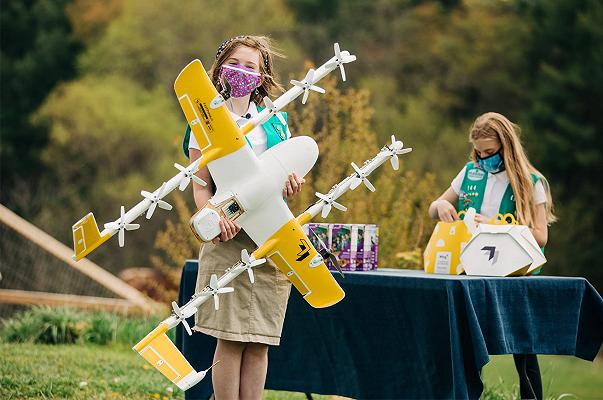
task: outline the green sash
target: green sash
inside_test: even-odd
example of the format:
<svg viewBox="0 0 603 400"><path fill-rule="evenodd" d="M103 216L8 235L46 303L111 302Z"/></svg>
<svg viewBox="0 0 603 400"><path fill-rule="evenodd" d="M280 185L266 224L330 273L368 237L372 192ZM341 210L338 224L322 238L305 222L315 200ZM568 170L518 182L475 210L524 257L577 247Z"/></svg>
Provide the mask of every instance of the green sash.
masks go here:
<svg viewBox="0 0 603 400"><path fill-rule="evenodd" d="M473 207L477 213L480 213L488 177L488 173L473 162L469 162L466 166L465 174L460 189L457 208L459 212L467 209ZM509 183L503 195L499 209L499 213L503 215L510 213L516 216L516 205L512 187ZM531 177L534 185L538 181L538 177L532 173Z"/></svg>

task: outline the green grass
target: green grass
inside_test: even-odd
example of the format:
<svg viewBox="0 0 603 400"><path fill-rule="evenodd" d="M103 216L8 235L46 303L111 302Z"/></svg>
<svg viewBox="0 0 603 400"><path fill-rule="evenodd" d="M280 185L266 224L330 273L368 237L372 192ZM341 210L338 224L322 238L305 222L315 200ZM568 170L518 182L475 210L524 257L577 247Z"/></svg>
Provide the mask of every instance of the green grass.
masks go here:
<svg viewBox="0 0 603 400"><path fill-rule="evenodd" d="M542 379L544 397L550 399L557 399L561 397L569 399L573 398L586 399L603 399L603 361L600 357L593 362L589 362L575 357L565 356L538 356ZM490 356L490 362L483 368L482 375L486 389L483 398L494 400L498 399L505 400L518 398L518 378L515 369L512 356L508 355L501 356Z"/></svg>
<svg viewBox="0 0 603 400"><path fill-rule="evenodd" d="M183 399L182 392L145 364L144 360L138 356L130 349L123 346L67 345L2 344L0 346L0 357L3 361L0 365L0 399L21 399L25 398L48 399L147 399L155 398Z"/></svg>
<svg viewBox="0 0 603 400"><path fill-rule="evenodd" d="M128 347L121 345L100 346L91 344L49 345L26 343L0 343L0 399L107 399L118 400L159 399L164 400L183 399L183 393L147 364ZM603 359L590 363L573 357L555 356L539 356L545 394L546 398L561 399L566 394L572 394L581 399L603 399ZM507 400L516 399L518 390L517 379L511 356L493 356L483 372L486 388L481 399L492 400ZM304 394L278 391L265 391L264 400L305 400ZM332 399L332 396L314 396L323 400Z"/></svg>
<svg viewBox="0 0 603 400"><path fill-rule="evenodd" d="M132 400L152 399L171 400L184 398L183 392L173 385L128 347L120 345L102 346L86 344L68 345L49 345L26 343L0 343L0 400L17 399L64 399L87 400L91 399ZM264 398L272 400L305 400L305 394L277 391L266 391ZM315 396L318 400L331 398L328 396Z"/></svg>

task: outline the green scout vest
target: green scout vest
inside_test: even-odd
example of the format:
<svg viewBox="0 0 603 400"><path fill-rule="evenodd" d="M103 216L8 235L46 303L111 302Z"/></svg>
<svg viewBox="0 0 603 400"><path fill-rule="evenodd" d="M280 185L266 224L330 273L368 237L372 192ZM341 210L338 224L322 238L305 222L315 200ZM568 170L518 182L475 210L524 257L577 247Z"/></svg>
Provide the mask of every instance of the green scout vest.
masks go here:
<svg viewBox="0 0 603 400"><path fill-rule="evenodd" d="M269 120L262 124L267 136L267 147L268 149L281 142L287 139L287 129L286 125L283 125L277 116L273 115ZM182 145L184 153L188 159L189 157L189 144L191 132L190 126L187 124L185 133ZM287 120L287 112L280 112L286 122ZM261 112L264 108L260 106L257 106L258 112ZM246 137L247 142L251 146L248 138Z"/></svg>
<svg viewBox="0 0 603 400"><path fill-rule="evenodd" d="M476 213L480 213L487 181L488 177L488 173L473 162L469 162L466 166L466 171L461 186L457 207L458 211L465 211L472 206L476 211ZM499 209L499 213L503 215L510 213L516 217L516 209L515 200L512 188L509 183L503 195ZM534 185L538 180L538 177L532 173L531 179Z"/></svg>

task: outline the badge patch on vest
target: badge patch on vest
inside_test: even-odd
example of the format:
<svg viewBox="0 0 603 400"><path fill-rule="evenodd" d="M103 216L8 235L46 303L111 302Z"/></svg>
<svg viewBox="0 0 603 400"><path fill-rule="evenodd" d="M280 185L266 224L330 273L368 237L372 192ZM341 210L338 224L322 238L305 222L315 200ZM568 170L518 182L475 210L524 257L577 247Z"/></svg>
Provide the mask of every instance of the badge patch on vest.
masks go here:
<svg viewBox="0 0 603 400"><path fill-rule="evenodd" d="M281 124L276 123L272 123L273 128L275 129L282 141L286 139L286 133Z"/></svg>
<svg viewBox="0 0 603 400"><path fill-rule="evenodd" d="M472 169L468 171L467 176L469 180L475 181L479 181L483 179L486 173L482 170L477 168L472 168Z"/></svg>

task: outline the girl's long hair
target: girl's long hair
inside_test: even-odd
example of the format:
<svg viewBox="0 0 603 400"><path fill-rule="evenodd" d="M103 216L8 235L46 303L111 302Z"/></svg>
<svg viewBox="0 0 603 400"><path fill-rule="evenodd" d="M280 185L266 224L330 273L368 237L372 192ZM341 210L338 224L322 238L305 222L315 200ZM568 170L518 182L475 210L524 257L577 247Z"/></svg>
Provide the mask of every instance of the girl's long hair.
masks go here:
<svg viewBox="0 0 603 400"><path fill-rule="evenodd" d="M518 219L521 223L530 227L534 227L536 209L534 195L534 185L530 175L535 174L543 184L546 195L546 202L545 206L547 223L550 224L556 221L556 217L553 212L553 203L550 189L547 179L530 163L519 138L521 132L519 126L514 124L501 114L492 112L488 112L478 117L470 128L469 139L471 143L478 139L498 139L502 146L502 154L507 174L514 194ZM472 150L470 157L473 161L477 161L476 151Z"/></svg>
<svg viewBox="0 0 603 400"><path fill-rule="evenodd" d="M224 63L239 46L244 46L258 50L261 56L260 65L260 71L262 79L262 83L257 89L252 92L250 100L259 105L265 96L273 96L284 91L283 87L276 79L274 75L273 62L273 57L285 57L273 48L270 38L266 36L261 36L245 35L243 36L237 36L226 41L219 48L214 62L209 72L209 75L214 85L220 93L223 89L219 78L220 68Z"/></svg>

